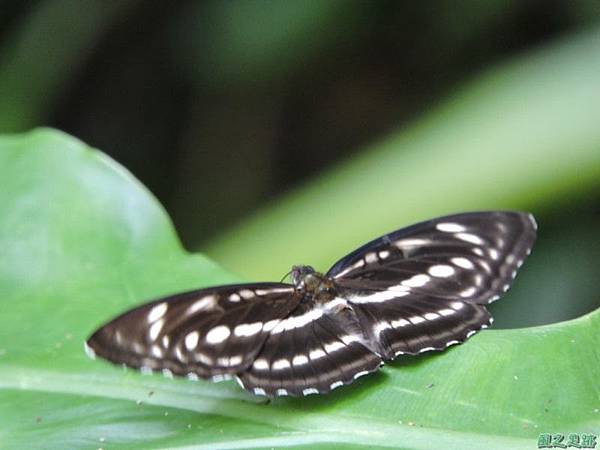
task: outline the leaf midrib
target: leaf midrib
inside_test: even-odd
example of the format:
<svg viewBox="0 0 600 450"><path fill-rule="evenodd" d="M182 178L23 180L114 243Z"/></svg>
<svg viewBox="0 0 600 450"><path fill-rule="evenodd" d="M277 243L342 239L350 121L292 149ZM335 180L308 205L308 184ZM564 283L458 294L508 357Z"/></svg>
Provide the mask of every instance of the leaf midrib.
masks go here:
<svg viewBox="0 0 600 450"><path fill-rule="evenodd" d="M242 393L238 394L212 389L191 396L187 393L155 391L152 397L147 396L148 386L128 385L126 389L117 380L103 379L95 377L92 384L89 376L80 376L36 369L34 377L29 370L12 364L0 368L0 389L25 390L60 394L102 397L136 402L141 399L147 404L191 411L204 414L213 414L238 419L258 418L261 423L274 427L283 427L295 430L299 435L288 434L284 436L237 440L190 447L186 446L175 448L182 450L197 448L223 449L302 445L321 443L342 443L385 447L404 448L412 450L430 449L431 439L435 435L436 444L443 448L460 448L468 441L471 448L504 449L519 449L531 444L531 440L492 434L468 433L440 428L413 426L406 424L393 424L378 419L335 415L314 414L297 411L289 411L253 403L252 398ZM401 445L411 442L410 448Z"/></svg>

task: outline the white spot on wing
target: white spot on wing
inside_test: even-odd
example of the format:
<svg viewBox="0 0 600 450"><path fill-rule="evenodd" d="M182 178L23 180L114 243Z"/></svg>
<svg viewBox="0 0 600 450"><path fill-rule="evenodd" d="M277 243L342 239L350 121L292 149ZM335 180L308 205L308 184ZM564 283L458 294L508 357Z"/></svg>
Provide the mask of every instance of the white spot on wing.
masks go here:
<svg viewBox="0 0 600 450"><path fill-rule="evenodd" d="M290 362L286 359L278 359L280 360L276 360L272 365L273 370L281 370L290 368Z"/></svg>
<svg viewBox="0 0 600 450"><path fill-rule="evenodd" d="M439 312L437 313L443 316L448 316L454 314L455 314L455 310L447 308L437 311Z"/></svg>
<svg viewBox="0 0 600 450"><path fill-rule="evenodd" d="M497 249L493 248L489 248L488 250L490 257L494 260L498 260L500 256L499 252Z"/></svg>
<svg viewBox="0 0 600 450"><path fill-rule="evenodd" d="M414 316L409 318L409 321L414 324L418 324L423 322L426 320L422 317L418 316Z"/></svg>
<svg viewBox="0 0 600 450"><path fill-rule="evenodd" d="M378 253L380 259L385 259L389 257L390 255L390 251L386 250L383 250Z"/></svg>
<svg viewBox="0 0 600 450"><path fill-rule="evenodd" d="M399 286L393 286L386 290L366 295L354 295L348 299L353 303L359 304L374 303L379 303L383 302L404 296L408 295L410 292L407 286L397 285Z"/></svg>
<svg viewBox="0 0 600 450"><path fill-rule="evenodd" d="M343 381L336 381L330 385L330 389L333 390L341 386L343 386Z"/></svg>
<svg viewBox="0 0 600 450"><path fill-rule="evenodd" d="M254 394L257 395L266 395L266 394L265 390L261 388L255 387L253 390Z"/></svg>
<svg viewBox="0 0 600 450"><path fill-rule="evenodd" d="M529 214L528 217L532 225L534 230L537 230L538 226L537 227L537 223L533 215L531 214Z"/></svg>
<svg viewBox="0 0 600 450"><path fill-rule="evenodd" d="M328 302L324 305L324 309L328 311L330 311L344 308L348 306L348 304L346 300L342 298L334 298L334 299Z"/></svg>
<svg viewBox="0 0 600 450"><path fill-rule="evenodd" d="M201 352L194 354L198 361L202 362L204 364L208 365L212 365L214 362L213 358Z"/></svg>
<svg viewBox="0 0 600 450"><path fill-rule="evenodd" d="M163 302L153 307L148 315L148 319L147 319L149 323L152 323L159 319L166 313L168 308L168 304L165 302Z"/></svg>
<svg viewBox="0 0 600 450"><path fill-rule="evenodd" d="M461 297L466 298L470 297L476 292L476 288L474 287L470 287L460 292L459 294Z"/></svg>
<svg viewBox="0 0 600 450"><path fill-rule="evenodd" d="M356 373L353 378L356 379L360 378L361 377L368 374L370 372L366 371L360 371Z"/></svg>
<svg viewBox="0 0 600 450"><path fill-rule="evenodd" d="M329 353L335 352L339 350L344 348L345 346L343 343L338 341L334 341L334 342L326 344L324 346L326 352Z"/></svg>
<svg viewBox="0 0 600 450"><path fill-rule="evenodd" d="M361 342L361 341L357 336L353 335L345 335L340 337L341 340L344 344L349 345L354 342Z"/></svg>
<svg viewBox="0 0 600 450"><path fill-rule="evenodd" d="M276 395L282 396L286 396L290 394L288 392L287 390L283 388L280 388L276 390Z"/></svg>
<svg viewBox="0 0 600 450"><path fill-rule="evenodd" d="M192 372L190 372L187 374L187 378L192 381L198 381L199 378L197 374Z"/></svg>
<svg viewBox="0 0 600 450"><path fill-rule="evenodd" d="M401 249L404 247L421 246L426 245L430 243L430 241L426 239L414 238L406 238L408 239L403 239L395 241L394 245L398 248Z"/></svg>
<svg viewBox="0 0 600 450"><path fill-rule="evenodd" d="M269 365L266 359L262 358L258 359L256 359L253 363L253 367L258 370L267 370L269 369Z"/></svg>
<svg viewBox="0 0 600 450"><path fill-rule="evenodd" d="M231 332L229 328L225 325L220 325L211 329L207 334L205 338L208 343L213 344L218 344L223 342L230 336Z"/></svg>
<svg viewBox="0 0 600 450"><path fill-rule="evenodd" d="M272 331L278 324L281 321L278 319L274 319L265 323L263 327L263 331L268 332Z"/></svg>
<svg viewBox="0 0 600 450"><path fill-rule="evenodd" d="M228 298L230 302L237 302L241 301L241 298L239 294L237 293L232 293Z"/></svg>
<svg viewBox="0 0 600 450"><path fill-rule="evenodd" d="M440 317L438 314L431 312L427 312L429 313L424 314L424 318L428 320L434 320Z"/></svg>
<svg viewBox="0 0 600 450"><path fill-rule="evenodd" d="M367 264L371 264L377 261L377 256L375 252L369 252L364 256L364 260L365 260Z"/></svg>
<svg viewBox="0 0 600 450"><path fill-rule="evenodd" d="M155 341L158 337L162 328L164 323L164 319L160 318L162 319L159 319L150 326L149 331L149 337L151 341Z"/></svg>
<svg viewBox="0 0 600 450"><path fill-rule="evenodd" d="M293 359L292 364L295 366L303 365L308 363L309 361L306 355L296 355Z"/></svg>
<svg viewBox="0 0 600 450"><path fill-rule="evenodd" d="M384 331L393 327L392 326L389 322L377 322L373 327L374 334L378 336Z"/></svg>
<svg viewBox="0 0 600 450"><path fill-rule="evenodd" d="M236 356L227 357L223 357L217 358L217 364L221 366L232 366L239 365L242 361L242 356L240 355L234 355Z"/></svg>
<svg viewBox="0 0 600 450"><path fill-rule="evenodd" d="M417 352L420 353L426 352L428 351L432 351L436 349L433 347L425 347L421 349Z"/></svg>
<svg viewBox="0 0 600 450"><path fill-rule="evenodd" d="M218 374L211 377L211 381L215 382L219 382L227 380L229 380L233 377L229 374Z"/></svg>
<svg viewBox="0 0 600 450"><path fill-rule="evenodd" d="M304 396L315 394L319 394L319 392L317 389L313 388L307 388L302 391L302 392Z"/></svg>
<svg viewBox="0 0 600 450"><path fill-rule="evenodd" d="M407 320L403 318L391 322L391 325L395 328L399 327L403 327L407 325L410 325L410 322Z"/></svg>
<svg viewBox="0 0 600 450"><path fill-rule="evenodd" d="M272 334L276 334L285 331L306 326L309 323L321 317L324 313L319 309L312 309L302 315L289 317L283 320L273 329Z"/></svg>
<svg viewBox="0 0 600 450"><path fill-rule="evenodd" d="M84 348L85 352L89 358L94 359L96 358L96 355L94 350L84 341Z"/></svg>
<svg viewBox="0 0 600 450"><path fill-rule="evenodd" d="M165 367L162 371L163 376L169 378L173 378L173 374L172 371L166 368Z"/></svg>
<svg viewBox="0 0 600 450"><path fill-rule="evenodd" d="M460 302L453 302L449 305L455 310L459 310L463 308L464 307L464 303L459 301Z"/></svg>
<svg viewBox="0 0 600 450"><path fill-rule="evenodd" d="M197 346L199 338L199 334L197 330L192 332L188 333L186 337L185 338L185 345L188 350L193 350Z"/></svg>
<svg viewBox="0 0 600 450"><path fill-rule="evenodd" d="M254 335L258 333L262 330L263 326L262 322L257 322L249 324L241 324L236 326L234 330L234 334L239 337L249 337Z"/></svg>
<svg viewBox="0 0 600 450"><path fill-rule="evenodd" d="M428 275L422 274L417 274L419 275L415 275L408 279L401 282L403 283L400 283L404 286L411 287L419 287L424 286L429 280L430 282L430 278Z"/></svg>
<svg viewBox="0 0 600 450"><path fill-rule="evenodd" d="M428 271L429 274L436 277L448 277L454 274L455 271L453 267L446 265L441 264L439 265L435 265L430 267Z"/></svg>
<svg viewBox="0 0 600 450"><path fill-rule="evenodd" d="M313 360L321 358L326 356L326 354L323 350L319 349L314 349L316 350L312 350L309 354L310 359Z"/></svg>
<svg viewBox="0 0 600 450"><path fill-rule="evenodd" d="M157 358L162 358L163 356L163 352L161 348L157 345L152 345L151 349L150 349L152 356L156 357Z"/></svg>
<svg viewBox="0 0 600 450"><path fill-rule="evenodd" d="M208 295L196 301L191 305L190 305L185 314L190 315L194 314L199 311L204 310L213 309L216 304L217 299L215 295Z"/></svg>
<svg viewBox="0 0 600 450"><path fill-rule="evenodd" d="M457 238L464 241L478 245L480 245L484 244L484 241L478 236L474 234L470 233L456 233L455 236Z"/></svg>
<svg viewBox="0 0 600 450"><path fill-rule="evenodd" d="M456 265L462 268L467 269L473 269L474 265L471 261L466 258L462 257L456 257L451 259L451 262Z"/></svg>
<svg viewBox="0 0 600 450"><path fill-rule="evenodd" d="M243 299L250 299L256 296L255 295L251 290L247 289L242 289L239 293Z"/></svg>
<svg viewBox="0 0 600 450"><path fill-rule="evenodd" d="M466 231L466 228L462 225L455 223L449 222L445 222L443 223L437 223L436 228L440 231L445 232L456 233Z"/></svg>

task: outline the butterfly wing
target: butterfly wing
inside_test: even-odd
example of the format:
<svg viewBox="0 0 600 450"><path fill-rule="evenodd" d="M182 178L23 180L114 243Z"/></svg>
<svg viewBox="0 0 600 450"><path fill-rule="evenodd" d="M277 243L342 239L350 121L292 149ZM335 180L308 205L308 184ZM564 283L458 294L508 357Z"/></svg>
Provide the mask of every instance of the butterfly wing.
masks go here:
<svg viewBox="0 0 600 450"><path fill-rule="evenodd" d="M87 341L87 347L94 354L113 362L147 370L162 370L166 373L196 377L218 379L241 371L250 366L261 349L270 331L296 308L300 300L291 285L276 283L256 283L208 288L166 297L130 310L98 329Z"/></svg>
<svg viewBox="0 0 600 450"><path fill-rule="evenodd" d="M420 223L384 236L363 246L336 263L327 274L334 279L341 296L347 299L354 309L364 329L380 354L387 360L401 353L414 353L435 349L442 349L451 344L460 342L491 322L491 317L483 305L495 300L509 288L518 268L530 251L536 236L536 225L531 215L518 212L477 212L447 216Z"/></svg>
<svg viewBox="0 0 600 450"><path fill-rule="evenodd" d="M334 299L328 304L342 306L335 311L325 305L317 305L306 302L301 303L297 309L273 329L256 359L246 372L240 374L239 379L244 388L261 395L290 395L295 396L326 393L342 385L350 383L360 376L377 370L382 363L381 358L364 345L361 331L355 318L349 315L350 311L339 304L346 302L341 299Z"/></svg>

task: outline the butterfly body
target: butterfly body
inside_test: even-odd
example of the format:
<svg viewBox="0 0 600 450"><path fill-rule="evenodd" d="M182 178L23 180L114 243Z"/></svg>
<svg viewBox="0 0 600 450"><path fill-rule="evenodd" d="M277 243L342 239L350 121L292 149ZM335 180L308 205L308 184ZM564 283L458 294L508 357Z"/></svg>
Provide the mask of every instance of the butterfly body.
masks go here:
<svg viewBox="0 0 600 450"><path fill-rule="evenodd" d="M497 299L507 290L534 242L536 226L531 214L493 211L452 215L413 225L371 241L338 261L327 273L321 274L310 266L294 266L290 272L292 283L254 283L207 288L163 298L127 311L96 331L86 343L90 352L114 362L148 371L160 370L165 374L219 380L235 377L244 388L256 394L269 396L288 395L298 396L328 392L376 370L384 363L402 354L416 354L459 344L493 321L485 305Z"/></svg>

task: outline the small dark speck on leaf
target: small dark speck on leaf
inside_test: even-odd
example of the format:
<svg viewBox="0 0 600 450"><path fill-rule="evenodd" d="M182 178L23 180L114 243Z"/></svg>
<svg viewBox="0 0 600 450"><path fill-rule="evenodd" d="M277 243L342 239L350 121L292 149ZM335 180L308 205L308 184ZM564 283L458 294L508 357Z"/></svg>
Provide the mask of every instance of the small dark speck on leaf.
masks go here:
<svg viewBox="0 0 600 450"><path fill-rule="evenodd" d="M42 421L42 417L38 416L39 417L36 417L35 421L37 422L35 423L40 423Z"/></svg>
<svg viewBox="0 0 600 450"><path fill-rule="evenodd" d="M430 388L434 387L434 383L431 383L426 386L428 389L432 389Z"/></svg>
<svg viewBox="0 0 600 450"><path fill-rule="evenodd" d="M149 391L148 394L149 398L150 397L154 394L154 391Z"/></svg>

